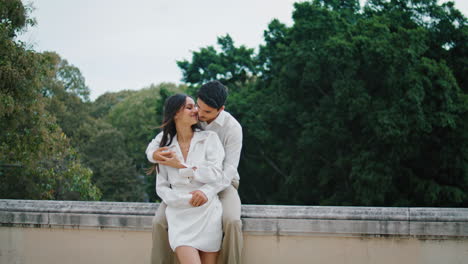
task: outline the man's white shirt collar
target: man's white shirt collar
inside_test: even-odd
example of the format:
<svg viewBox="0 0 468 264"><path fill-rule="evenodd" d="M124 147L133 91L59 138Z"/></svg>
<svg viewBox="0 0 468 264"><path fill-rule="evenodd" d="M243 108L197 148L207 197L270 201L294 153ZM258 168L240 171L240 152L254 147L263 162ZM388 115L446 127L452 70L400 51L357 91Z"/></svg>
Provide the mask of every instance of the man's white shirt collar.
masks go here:
<svg viewBox="0 0 468 264"><path fill-rule="evenodd" d="M224 125L227 113L223 110L224 111L221 111L217 117L209 124L206 122L201 122L203 128L207 128L206 127L213 124L214 123L219 124L217 125L222 126Z"/></svg>

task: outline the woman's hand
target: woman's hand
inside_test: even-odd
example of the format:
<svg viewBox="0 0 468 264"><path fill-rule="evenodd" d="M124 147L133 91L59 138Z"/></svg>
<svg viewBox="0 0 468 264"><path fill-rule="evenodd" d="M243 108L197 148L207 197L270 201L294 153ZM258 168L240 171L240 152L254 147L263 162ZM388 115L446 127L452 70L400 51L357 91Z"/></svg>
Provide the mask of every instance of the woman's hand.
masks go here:
<svg viewBox="0 0 468 264"><path fill-rule="evenodd" d="M206 196L203 191L198 190L190 192L191 195L192 193L192 197L189 203L193 206L196 207L201 206L207 202L208 200L208 198Z"/></svg>

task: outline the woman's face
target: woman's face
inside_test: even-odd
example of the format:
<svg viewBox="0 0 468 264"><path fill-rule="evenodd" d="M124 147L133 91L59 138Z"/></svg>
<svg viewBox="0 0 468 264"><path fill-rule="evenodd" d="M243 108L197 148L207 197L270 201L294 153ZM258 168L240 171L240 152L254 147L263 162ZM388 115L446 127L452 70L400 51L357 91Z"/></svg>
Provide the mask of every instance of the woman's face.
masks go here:
<svg viewBox="0 0 468 264"><path fill-rule="evenodd" d="M197 123L198 121L198 109L195 105L194 100L190 97L187 96L185 106L182 107L177 113L174 118L176 123L178 123L182 125L185 125L190 126Z"/></svg>

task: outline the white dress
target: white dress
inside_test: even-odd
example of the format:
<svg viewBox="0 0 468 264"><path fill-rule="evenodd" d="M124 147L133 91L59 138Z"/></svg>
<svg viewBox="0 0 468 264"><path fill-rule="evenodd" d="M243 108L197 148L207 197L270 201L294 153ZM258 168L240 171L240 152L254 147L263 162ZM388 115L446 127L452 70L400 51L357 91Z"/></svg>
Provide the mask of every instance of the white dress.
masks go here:
<svg viewBox="0 0 468 264"><path fill-rule="evenodd" d="M183 164L188 168L180 169L159 165L159 172L156 179L156 189L158 196L167 204L166 213L168 224L169 243L173 251L179 246L190 246L202 251L209 252L215 252L220 250L222 237L222 207L217 195L210 195L211 192L204 192L208 197L208 201L203 205L198 207L194 207L188 203L192 196L189 192L197 190L207 190L213 185L221 181L223 176L222 165L224 158L224 149L216 133L211 131L196 131L191 141L189 150L186 161ZM175 151L180 161L183 161L183 157L176 135L168 148Z"/></svg>

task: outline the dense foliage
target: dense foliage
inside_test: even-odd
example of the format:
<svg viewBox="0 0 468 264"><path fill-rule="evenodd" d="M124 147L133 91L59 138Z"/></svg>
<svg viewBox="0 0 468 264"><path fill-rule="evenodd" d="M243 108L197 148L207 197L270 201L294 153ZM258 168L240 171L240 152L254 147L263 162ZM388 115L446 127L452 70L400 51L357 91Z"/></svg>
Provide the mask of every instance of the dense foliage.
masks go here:
<svg viewBox="0 0 468 264"><path fill-rule="evenodd" d="M450 2L440 5L434 0L397 1L369 0L361 11L358 1L317 0L295 4L294 25L289 27L274 19L264 33L265 44L259 47L258 55L243 46L235 47L229 35L218 39L219 49L208 47L194 52L192 60L179 62L185 81L191 84L193 91L201 83L220 77L231 89L228 108L240 121L244 129L244 146L240 169L241 181L240 192L244 202L261 203L347 205L428 206L468 206L467 97L466 92L468 37L467 20Z"/></svg>
<svg viewBox="0 0 468 264"><path fill-rule="evenodd" d="M177 62L189 87L163 83L138 90L103 94L92 103L89 99L89 90L79 70L54 52L37 53L15 39L16 35L28 25L35 23L27 17L27 9L18 0L0 1L0 158L0 198L109 200L116 201L155 201L154 175L144 176L144 171L148 166L144 152L147 144L158 132L164 99L171 94L184 91L193 94L200 85L210 80L219 79L230 88L227 108L243 125L244 142L239 171L241 176L240 193L243 203L274 204L408 206L468 206L468 30L466 18L450 3L438 4L436 0L370 0L361 8L358 1L320 0L296 3L291 27L273 19L264 33L264 43L256 49L236 45L229 35L218 37L217 46L209 46L193 52L191 59Z"/></svg>
<svg viewBox="0 0 468 264"><path fill-rule="evenodd" d="M17 34L26 26L31 25L35 22L27 18L27 11L20 1L0 1L0 157L0 175L2 184L0 186L0 197L4 198L96 200L101 199L101 192L91 181L92 171L81 163L75 149L71 146L70 141L57 122L58 117L49 111L54 101L62 93L68 93L67 86L70 76L59 75L50 54L41 54L27 49L23 43L13 41ZM81 91L71 88L71 96Z"/></svg>

